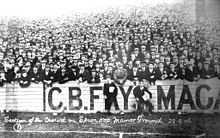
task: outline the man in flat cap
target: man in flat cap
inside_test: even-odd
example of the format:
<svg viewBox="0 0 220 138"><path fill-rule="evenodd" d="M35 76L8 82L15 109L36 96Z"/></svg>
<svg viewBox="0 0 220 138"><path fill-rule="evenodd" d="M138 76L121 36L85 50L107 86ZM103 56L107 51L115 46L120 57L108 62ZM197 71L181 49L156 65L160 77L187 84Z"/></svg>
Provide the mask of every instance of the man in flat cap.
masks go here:
<svg viewBox="0 0 220 138"><path fill-rule="evenodd" d="M167 76L168 71L164 66L164 62L159 62L158 64L158 68L156 70L156 74L155 75L157 80L163 80L167 79L168 75Z"/></svg>
<svg viewBox="0 0 220 138"><path fill-rule="evenodd" d="M131 72L129 72L127 79L134 82L134 84L137 84L135 83L141 79L140 72L141 71L139 71L137 66L133 66L133 68Z"/></svg>
<svg viewBox="0 0 220 138"><path fill-rule="evenodd" d="M92 69L91 72L90 76L88 78L87 82L90 83L100 83L101 81L100 82L99 73L98 75L95 69Z"/></svg>
<svg viewBox="0 0 220 138"><path fill-rule="evenodd" d="M2 87L6 81L5 74L4 70L2 68L0 71L0 87Z"/></svg>
<svg viewBox="0 0 220 138"><path fill-rule="evenodd" d="M139 76L139 80L145 79L146 81L148 78L148 69L145 61L142 61L141 64L141 68L138 70L139 74L138 72Z"/></svg>
<svg viewBox="0 0 220 138"><path fill-rule="evenodd" d="M123 64L121 63L118 64L118 69L116 70L115 71L113 75L114 80L117 84L122 85L124 84L127 78L128 72L127 74L127 70L123 68Z"/></svg>
<svg viewBox="0 0 220 138"><path fill-rule="evenodd" d="M20 87L24 87L22 88L26 87L29 87L31 83L30 77L27 72L26 70L22 70L22 72L21 76L19 80L19 83Z"/></svg>
<svg viewBox="0 0 220 138"><path fill-rule="evenodd" d="M172 61L170 64L170 67L168 73L168 79L172 80L177 79L178 79L178 76L177 71L175 67L175 65Z"/></svg>
<svg viewBox="0 0 220 138"><path fill-rule="evenodd" d="M154 67L154 62L150 62L148 65L148 69L147 74L148 75L147 80L149 80L150 85L155 85L156 77L156 71Z"/></svg>
<svg viewBox="0 0 220 138"><path fill-rule="evenodd" d="M210 62L206 61L203 63L203 68L200 73L200 78L203 79L209 79L214 77L214 71L210 66Z"/></svg>
<svg viewBox="0 0 220 138"><path fill-rule="evenodd" d="M48 87L52 87L52 84L55 80L54 74L55 75L51 70L49 65L46 65L45 70L42 72L41 77L42 82Z"/></svg>
<svg viewBox="0 0 220 138"><path fill-rule="evenodd" d="M77 80L79 80L79 82L83 82L87 81L90 74L89 71L86 70L84 65L82 64L80 64L79 67L80 68L79 72L77 76Z"/></svg>
<svg viewBox="0 0 220 138"><path fill-rule="evenodd" d="M215 62L214 65L214 76L218 78L219 80L220 78L220 62Z"/></svg>
<svg viewBox="0 0 220 138"><path fill-rule="evenodd" d="M35 64L31 70L30 76L31 82L35 83L39 83L41 78L41 75L39 71L38 70L38 66L36 65Z"/></svg>

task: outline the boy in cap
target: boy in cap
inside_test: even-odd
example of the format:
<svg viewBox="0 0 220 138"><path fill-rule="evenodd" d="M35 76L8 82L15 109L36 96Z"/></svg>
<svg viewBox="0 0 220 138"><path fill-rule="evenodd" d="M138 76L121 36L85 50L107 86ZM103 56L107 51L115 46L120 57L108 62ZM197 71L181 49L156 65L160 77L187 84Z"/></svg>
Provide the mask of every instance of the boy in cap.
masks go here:
<svg viewBox="0 0 220 138"><path fill-rule="evenodd" d="M152 113L153 106L151 102L150 101L151 97L152 99L152 94L148 89L148 88L144 86L144 84L143 80L140 80L139 85L140 86L136 86L133 91L134 96L138 104L137 108L137 112L140 114L143 114L145 107L148 107L149 109L149 115L153 114Z"/></svg>

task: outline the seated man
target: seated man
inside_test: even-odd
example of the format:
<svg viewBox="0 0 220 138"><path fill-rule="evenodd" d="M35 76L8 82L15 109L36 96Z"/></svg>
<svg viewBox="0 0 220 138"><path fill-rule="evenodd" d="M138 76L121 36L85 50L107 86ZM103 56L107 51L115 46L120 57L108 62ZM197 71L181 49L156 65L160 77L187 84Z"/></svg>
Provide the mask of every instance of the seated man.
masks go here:
<svg viewBox="0 0 220 138"><path fill-rule="evenodd" d="M136 84L136 83L139 79L140 81L140 72L138 70L137 66L133 66L132 72L129 73L127 79L134 82L135 86Z"/></svg>
<svg viewBox="0 0 220 138"><path fill-rule="evenodd" d="M43 70L41 75L42 79L41 77L43 83L48 87L52 87L52 83L54 82L54 73L50 70L50 66L48 65L46 65L44 72Z"/></svg>
<svg viewBox="0 0 220 138"><path fill-rule="evenodd" d="M79 73L77 75L77 80L79 80L79 82L83 82L87 81L88 78L90 73L86 70L84 65L82 64L79 65L80 68Z"/></svg>
<svg viewBox="0 0 220 138"><path fill-rule="evenodd" d="M200 73L200 78L203 79L209 79L214 77L214 70L210 67L210 63L206 61L206 62L203 63L203 68Z"/></svg>
<svg viewBox="0 0 220 138"><path fill-rule="evenodd" d="M220 63L219 62L215 62L217 63L214 63L214 67L215 77L218 77L216 78L220 79Z"/></svg>
<svg viewBox="0 0 220 138"><path fill-rule="evenodd" d="M170 67L168 73L168 79L173 80L178 79L177 71L175 67L175 64L174 63L170 63Z"/></svg>
<svg viewBox="0 0 220 138"><path fill-rule="evenodd" d="M6 81L4 70L0 70L0 87L2 87Z"/></svg>
<svg viewBox="0 0 220 138"><path fill-rule="evenodd" d="M91 75L89 77L87 82L90 83L100 83L100 79L98 74L97 74L95 69L92 69L91 71Z"/></svg>
<svg viewBox="0 0 220 138"><path fill-rule="evenodd" d="M156 74L155 75L157 80L163 80L167 79L168 76L167 73L168 72L166 68L165 70L164 63L163 62L159 62L159 66L156 71Z"/></svg>
<svg viewBox="0 0 220 138"><path fill-rule="evenodd" d="M39 83L40 79L40 74L38 70L38 68L35 64L33 67L33 71L32 69L30 76L31 82L38 83Z"/></svg>
<svg viewBox="0 0 220 138"><path fill-rule="evenodd" d="M61 67L61 71L59 75L58 82L59 84L63 84L69 81L69 77L68 72L67 72L65 67Z"/></svg>
<svg viewBox="0 0 220 138"><path fill-rule="evenodd" d="M19 83L20 87L29 87L31 83L30 76L28 76L27 71L23 70L21 76L19 80Z"/></svg>
<svg viewBox="0 0 220 138"><path fill-rule="evenodd" d="M139 86L135 87L133 91L134 96L137 101L138 105L137 110L138 113L143 114L145 107L148 107L149 111L149 115L153 114L152 113L153 106L151 102L150 101L151 97L152 99L152 94L149 90L148 92L148 89L145 85L144 87L144 83L142 79L139 84Z"/></svg>

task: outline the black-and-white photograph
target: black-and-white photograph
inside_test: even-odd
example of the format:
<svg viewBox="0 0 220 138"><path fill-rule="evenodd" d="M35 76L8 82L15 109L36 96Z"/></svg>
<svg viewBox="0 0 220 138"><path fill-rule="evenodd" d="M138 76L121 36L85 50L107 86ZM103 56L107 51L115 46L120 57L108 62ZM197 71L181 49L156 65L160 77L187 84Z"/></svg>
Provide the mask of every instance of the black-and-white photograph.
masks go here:
<svg viewBox="0 0 220 138"><path fill-rule="evenodd" d="M0 12L0 138L220 138L220 4L220 0L0 0L1 5Z"/></svg>

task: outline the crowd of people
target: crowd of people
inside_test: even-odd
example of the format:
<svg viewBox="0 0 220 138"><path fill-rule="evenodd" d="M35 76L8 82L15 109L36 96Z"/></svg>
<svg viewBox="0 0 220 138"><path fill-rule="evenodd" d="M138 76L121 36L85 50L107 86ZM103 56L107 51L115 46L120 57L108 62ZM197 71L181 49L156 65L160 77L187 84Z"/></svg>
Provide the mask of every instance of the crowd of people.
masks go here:
<svg viewBox="0 0 220 138"><path fill-rule="evenodd" d="M60 17L55 19L43 18L36 20L30 20L14 18L3 21L0 26L0 62L0 85L2 86L6 83L10 83L19 82L21 87L27 87L32 83L44 83L48 86L52 86L53 83L57 82L61 84L71 81L75 81L93 83L98 83L106 79L106 75L120 85L122 85L128 80L133 81L148 80L153 86L157 80L167 80L184 79L192 82L201 79L220 78L220 68L219 57L220 53L219 46L220 28L219 21L210 21L205 18L199 18L196 20L191 19L185 12L184 5L175 5L169 8L169 5L164 4L154 7L147 8L143 6L133 10L124 12L116 10L111 10L106 12L80 16L76 16Z"/></svg>

